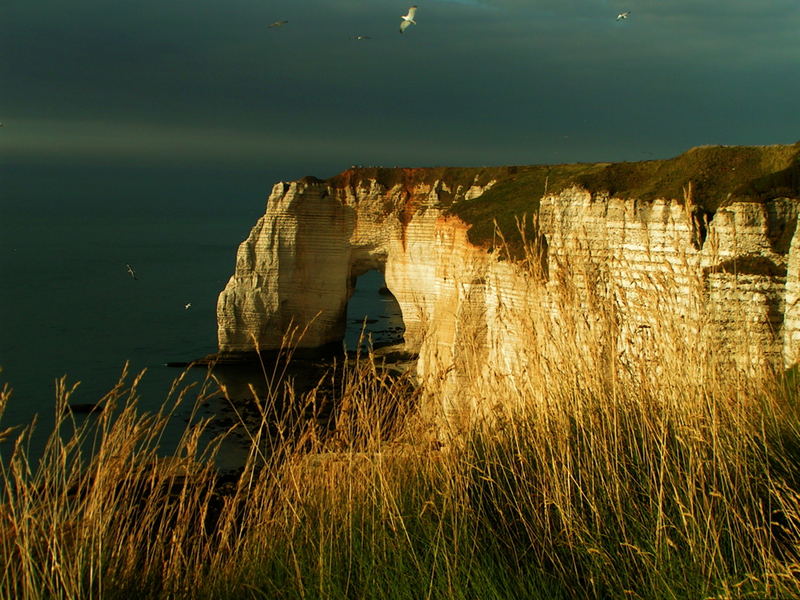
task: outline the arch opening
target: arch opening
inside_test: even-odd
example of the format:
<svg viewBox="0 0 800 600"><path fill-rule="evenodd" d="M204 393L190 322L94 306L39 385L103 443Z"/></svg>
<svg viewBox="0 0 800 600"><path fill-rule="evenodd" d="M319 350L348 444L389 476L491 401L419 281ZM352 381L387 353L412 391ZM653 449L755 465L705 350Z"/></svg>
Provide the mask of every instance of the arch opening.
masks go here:
<svg viewBox="0 0 800 600"><path fill-rule="evenodd" d="M347 350L356 350L361 339L363 350L371 343L374 348L402 343L405 330L400 306L396 299L386 286L384 275L381 270L373 268L363 273L356 278L353 292L347 303L344 343Z"/></svg>

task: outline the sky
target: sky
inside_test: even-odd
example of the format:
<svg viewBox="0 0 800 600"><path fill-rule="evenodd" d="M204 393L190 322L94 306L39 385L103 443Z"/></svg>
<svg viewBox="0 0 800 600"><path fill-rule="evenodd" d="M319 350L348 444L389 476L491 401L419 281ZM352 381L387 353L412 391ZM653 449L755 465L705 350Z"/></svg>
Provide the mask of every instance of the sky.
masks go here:
<svg viewBox="0 0 800 600"><path fill-rule="evenodd" d="M643 160L673 156L695 145L792 143L800 139L800 0L417 0L416 24L401 35L398 26L410 3L388 0L4 0L0 18L0 158L7 163L110 164L264 169L286 180L308 174L326 178L354 164L396 166L532 164L589 161ZM615 19L621 11L631 11L628 20ZM267 27L276 20L289 21L283 27Z"/></svg>

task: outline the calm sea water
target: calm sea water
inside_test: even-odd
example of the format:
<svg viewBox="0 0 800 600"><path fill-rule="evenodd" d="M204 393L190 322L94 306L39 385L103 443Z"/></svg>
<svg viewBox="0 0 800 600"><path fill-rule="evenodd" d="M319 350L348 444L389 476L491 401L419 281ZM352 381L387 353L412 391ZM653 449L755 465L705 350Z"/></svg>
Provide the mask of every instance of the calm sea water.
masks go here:
<svg viewBox="0 0 800 600"><path fill-rule="evenodd" d="M166 170L109 167L5 165L0 182L0 275L2 282L0 305L0 382L8 382L14 391L2 425L27 424L38 414L40 431L47 432L53 421L55 379L66 375L69 382L81 382L71 402L95 403L118 379L126 360L134 373L147 368L141 388L140 406L146 410L159 407L179 370L164 366L166 362L191 360L216 351L216 299L233 271L236 249L263 210L265 199L278 175L266 172L212 172L186 169ZM378 339L401 322L396 305L376 292L384 281L378 272L363 275L349 305L347 346L354 348L364 316ZM126 272L126 263L136 268L136 281ZM205 373L194 369L189 379L200 380Z"/></svg>

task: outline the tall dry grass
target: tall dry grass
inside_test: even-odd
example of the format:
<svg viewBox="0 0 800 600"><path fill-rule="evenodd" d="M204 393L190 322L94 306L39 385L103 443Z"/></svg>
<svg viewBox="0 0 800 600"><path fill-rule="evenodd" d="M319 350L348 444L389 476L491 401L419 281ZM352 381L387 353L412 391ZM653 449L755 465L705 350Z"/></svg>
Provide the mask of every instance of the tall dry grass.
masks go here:
<svg viewBox="0 0 800 600"><path fill-rule="evenodd" d="M221 437L208 444L209 422L194 415L172 459L158 456L157 447L169 415L188 400L189 390L179 381L160 414L145 414L137 409L138 379L125 377L102 401L110 407L96 419L80 425L64 409L71 391L65 382L59 386L55 409L59 419L40 463L32 464L25 447L29 432L2 431L15 447L2 463L0 596L7 598L657 598L800 597L800 470L800 438L796 381L764 363L745 370L725 359L700 318L688 328L665 311L645 329L632 331L625 319L624 299L598 264L571 265L578 277L558 279L530 294L530 306L512 315L519 337L530 340L500 372L484 360L464 360L457 393L489 402L492 410L473 415L469 429L450 439L435 439L442 426L420 418L435 411L419 405L423 398L438 398L435 379L419 391L412 377L384 368L373 352L336 366L306 395L294 395L283 364L265 365L266 395L252 400L261 415L257 422L245 421L251 453L237 478L221 477L213 467ZM653 287L661 305L674 301L667 286ZM316 418L333 405L332 423ZM0 409L10 400L9 388L0 393ZM643 339L619 345L634 333Z"/></svg>
<svg viewBox="0 0 800 600"><path fill-rule="evenodd" d="M467 431L464 454L474 461L465 471L465 496L516 560L532 562L557 575L571 595L603 597L794 597L798 595L799 495L797 386L794 377L750 350L755 333L747 328L720 330L719 305L702 303L706 291L700 270L686 264L649 278L634 290L620 285L611 272L614 266L585 250L583 258L551 268L550 283L530 287L526 306L509 308L506 316L527 344L515 345L512 373L481 369L463 379L467 397L493 400ZM531 240L524 265L530 281L545 281L539 249Z"/></svg>

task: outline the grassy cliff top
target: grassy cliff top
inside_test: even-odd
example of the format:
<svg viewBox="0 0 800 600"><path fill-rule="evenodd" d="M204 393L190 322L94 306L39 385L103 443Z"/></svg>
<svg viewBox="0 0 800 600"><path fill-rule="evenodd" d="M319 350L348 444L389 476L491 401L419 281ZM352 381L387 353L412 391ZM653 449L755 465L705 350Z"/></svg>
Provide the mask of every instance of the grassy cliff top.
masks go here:
<svg viewBox="0 0 800 600"><path fill-rule="evenodd" d="M694 204L712 215L722 204L733 200L759 202L779 197L800 198L800 142L791 145L751 146L700 146L670 159L633 162L481 167L440 167L418 168L354 167L326 180L333 187L344 187L366 180L374 180L387 189L400 185L411 189L414 185L442 180L453 190L496 181L495 185L477 198L451 203L452 198L442 197L446 209L472 226L469 233L470 241L476 245L491 246L495 235L495 220L509 242L518 243L517 219L537 213L541 196L560 192L575 185L594 193L647 201L662 198L682 200L690 183Z"/></svg>
<svg viewBox="0 0 800 600"><path fill-rule="evenodd" d="M516 219L538 212L539 199L546 194L555 193L576 185L594 193L647 201L662 198L683 200L685 190L691 182L693 202L706 212L712 214L723 204L734 200L760 202L780 197L800 198L800 142L791 145L755 146L706 146L694 148L674 158L636 162L575 164L521 167L513 174L498 179L497 184L480 197L453 205L449 211L471 225L469 236L473 243L486 246L493 244L495 220L508 239L517 240Z"/></svg>

